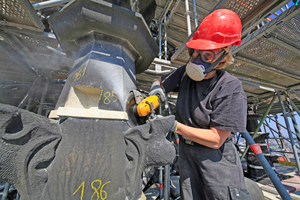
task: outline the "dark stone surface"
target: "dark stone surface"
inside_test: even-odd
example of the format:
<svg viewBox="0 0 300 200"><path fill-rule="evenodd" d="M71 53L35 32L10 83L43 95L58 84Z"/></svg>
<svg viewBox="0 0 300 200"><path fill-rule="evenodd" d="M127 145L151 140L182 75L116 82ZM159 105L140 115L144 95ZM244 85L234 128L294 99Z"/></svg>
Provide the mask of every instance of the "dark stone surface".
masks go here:
<svg viewBox="0 0 300 200"><path fill-rule="evenodd" d="M55 34L64 52L71 57L76 57L80 48L88 42L93 35L97 34L103 37L111 37L124 43L131 47L131 53L134 54L135 60L135 73L140 73L146 70L158 53L158 46L153 38L145 21L145 17L149 20L154 14L156 6L155 1L151 0L151 1L142 0L138 1L105 1L75 0L77 1L72 1L59 12L57 14L50 18L49 23Z"/></svg>
<svg viewBox="0 0 300 200"><path fill-rule="evenodd" d="M30 112L11 106L0 104L0 180L13 184L21 194L21 199L42 199L46 200L67 199L86 199L95 198L120 200L127 199L139 199L141 195L141 174L146 167L156 165L166 165L172 162L175 155L175 150L172 144L164 136L171 128L174 122L174 116L158 118L143 125L132 127L124 120L118 120L67 118L59 121L52 120Z"/></svg>

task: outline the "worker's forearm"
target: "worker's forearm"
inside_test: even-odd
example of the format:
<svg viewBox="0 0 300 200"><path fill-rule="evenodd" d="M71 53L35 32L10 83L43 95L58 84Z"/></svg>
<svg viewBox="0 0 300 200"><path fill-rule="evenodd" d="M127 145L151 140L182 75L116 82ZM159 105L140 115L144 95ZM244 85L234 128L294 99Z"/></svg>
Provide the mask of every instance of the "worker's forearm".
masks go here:
<svg viewBox="0 0 300 200"><path fill-rule="evenodd" d="M176 133L195 142L214 149L218 149L225 141L231 132L218 129L213 128L209 129L194 128L194 127L187 126L181 123L178 123L177 129Z"/></svg>

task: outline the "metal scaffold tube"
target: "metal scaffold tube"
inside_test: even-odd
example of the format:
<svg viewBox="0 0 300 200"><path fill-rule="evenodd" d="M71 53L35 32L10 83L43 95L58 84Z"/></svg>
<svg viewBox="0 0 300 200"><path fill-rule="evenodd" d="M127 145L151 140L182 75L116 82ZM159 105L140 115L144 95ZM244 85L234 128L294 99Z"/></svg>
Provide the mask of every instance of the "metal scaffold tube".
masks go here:
<svg viewBox="0 0 300 200"><path fill-rule="evenodd" d="M168 14L168 19L167 19L166 24L167 26L170 22L170 20L176 11L181 1L182 0L177 0L169 15Z"/></svg>
<svg viewBox="0 0 300 200"><path fill-rule="evenodd" d="M277 142L280 149L285 149L287 148L285 142L285 138L284 138L282 133L281 131L281 127L278 121L278 117L276 114L275 117L277 121L275 121L277 128L278 131L274 130L265 120L265 122L267 126L271 132L274 138ZM279 139L280 143L279 145L278 139L278 137L277 139L273 132L277 133L279 135ZM283 153L285 158L286 158L288 162L289 160L289 158L286 153Z"/></svg>
<svg viewBox="0 0 300 200"><path fill-rule="evenodd" d="M170 165L166 165L165 167L164 165L164 189L165 187L164 192L164 198L165 200L169 200L170 196Z"/></svg>
<svg viewBox="0 0 300 200"><path fill-rule="evenodd" d="M195 0L193 0L193 5L194 13L195 27L197 28L198 27L198 23L197 10L196 4Z"/></svg>
<svg viewBox="0 0 300 200"><path fill-rule="evenodd" d="M162 199L163 199L163 194L164 196L163 189L163 168L161 165L159 168L159 198Z"/></svg>
<svg viewBox="0 0 300 200"><path fill-rule="evenodd" d="M295 118L293 113L293 109L291 104L291 100L288 95L289 94L285 93L286 101L287 101L289 110L291 114L292 123L293 123L296 136L298 140L299 142L300 140L300 134L297 122Z"/></svg>
<svg viewBox="0 0 300 200"><path fill-rule="evenodd" d="M268 127L271 133L275 139L275 140L278 145L278 147L282 149L282 144L279 143L278 138L277 139L272 129L269 124L268 124L266 120L265 121L264 127L265 131L265 134L267 132L266 127Z"/></svg>
<svg viewBox="0 0 300 200"><path fill-rule="evenodd" d="M37 114L42 114L42 110L44 106L43 105L45 102L46 96L48 91L49 83L49 79L46 79L46 81L44 87L44 88L41 99L40 100L39 108L38 109Z"/></svg>
<svg viewBox="0 0 300 200"><path fill-rule="evenodd" d="M163 23L159 22L159 52L158 56L159 54L159 59L161 59L162 55L162 37L161 32L162 28L162 24Z"/></svg>
<svg viewBox="0 0 300 200"><path fill-rule="evenodd" d="M286 110L282 99L281 96L281 94L279 90L276 90L277 95L282 108L284 118L287 128L290 139L291 145L294 153L295 159L297 166L298 174L300 174L300 166L299 161L298 152L296 148L292 133L289 122L287 116Z"/></svg>
<svg viewBox="0 0 300 200"><path fill-rule="evenodd" d="M69 2L71 0L48 0L50 1L41 2L33 4L34 9L37 10L45 8L52 7L65 3Z"/></svg>
<svg viewBox="0 0 300 200"><path fill-rule="evenodd" d="M266 112L261 120L254 133L253 137L254 139L257 134L260 128L263 124L263 123L267 117L268 114L272 107L276 97L276 95L274 95L272 100L271 101L271 102ZM249 146L248 144L244 152L243 153L242 157L241 155L241 160L243 159L247 152L249 148Z"/></svg>
<svg viewBox="0 0 300 200"><path fill-rule="evenodd" d="M164 57L166 61L168 57L167 42L167 30L166 21L166 17L165 15L164 22L164 50L165 56Z"/></svg>
<svg viewBox="0 0 300 200"><path fill-rule="evenodd" d="M24 108L26 103L29 104L27 103L29 98L32 97L32 96L36 89L39 82L40 82L41 76L38 76L37 80L36 78L35 80L32 84L31 88L29 90L20 103L19 102L18 108Z"/></svg>
<svg viewBox="0 0 300 200"><path fill-rule="evenodd" d="M243 136L249 144L254 154L255 154L263 168L266 173L271 180L276 189L281 197L285 200L290 200L292 199L283 185L275 173L267 160L263 154L261 149L259 145L255 143L253 139L247 131L241 134L243 135Z"/></svg>
<svg viewBox="0 0 300 200"><path fill-rule="evenodd" d="M164 187L163 180L163 168L164 170L163 166L161 166L157 169L159 169L159 199L162 199L160 200L164 199L164 189L163 185ZM162 107L163 106L159 105L159 113L161 116L162 112Z"/></svg>
<svg viewBox="0 0 300 200"><path fill-rule="evenodd" d="M300 111L297 107L292 100L290 102L293 108L298 114L300 117Z"/></svg>
<svg viewBox="0 0 300 200"><path fill-rule="evenodd" d="M187 26L188 36L191 35L191 28L190 17L189 4L188 0L185 0L186 13L187 21Z"/></svg>

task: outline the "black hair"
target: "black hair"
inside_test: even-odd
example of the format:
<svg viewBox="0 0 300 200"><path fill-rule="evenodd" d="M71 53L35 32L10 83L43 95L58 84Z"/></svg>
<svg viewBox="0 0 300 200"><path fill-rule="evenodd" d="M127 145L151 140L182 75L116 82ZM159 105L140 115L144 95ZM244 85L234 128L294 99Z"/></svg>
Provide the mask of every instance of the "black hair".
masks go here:
<svg viewBox="0 0 300 200"><path fill-rule="evenodd" d="M195 49L188 48L188 53L191 58L193 53L194 53Z"/></svg>

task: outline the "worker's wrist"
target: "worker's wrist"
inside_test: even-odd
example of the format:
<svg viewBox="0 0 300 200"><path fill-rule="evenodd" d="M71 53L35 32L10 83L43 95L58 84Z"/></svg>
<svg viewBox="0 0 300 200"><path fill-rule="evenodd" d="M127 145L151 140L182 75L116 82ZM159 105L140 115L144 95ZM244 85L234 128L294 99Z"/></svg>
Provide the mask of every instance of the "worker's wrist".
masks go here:
<svg viewBox="0 0 300 200"><path fill-rule="evenodd" d="M176 132L178 127L178 122L179 121L175 120L172 128L171 129L172 132Z"/></svg>
<svg viewBox="0 0 300 200"><path fill-rule="evenodd" d="M154 80L156 81L153 81L151 86L150 91L152 91L159 88L161 89L161 86L159 81L158 80Z"/></svg>
<svg viewBox="0 0 300 200"><path fill-rule="evenodd" d="M166 98L163 88L161 86L159 81L157 80L153 82L151 86L150 93L149 91L149 96L155 95L159 97L162 102L163 102L167 99Z"/></svg>

